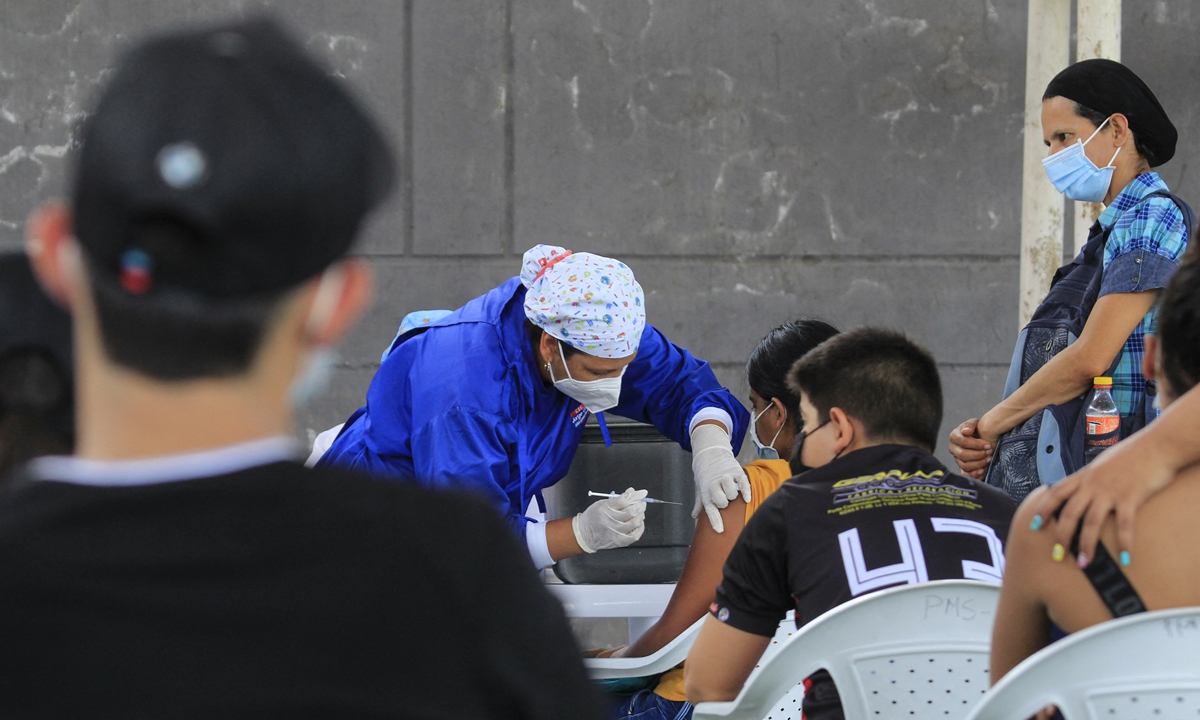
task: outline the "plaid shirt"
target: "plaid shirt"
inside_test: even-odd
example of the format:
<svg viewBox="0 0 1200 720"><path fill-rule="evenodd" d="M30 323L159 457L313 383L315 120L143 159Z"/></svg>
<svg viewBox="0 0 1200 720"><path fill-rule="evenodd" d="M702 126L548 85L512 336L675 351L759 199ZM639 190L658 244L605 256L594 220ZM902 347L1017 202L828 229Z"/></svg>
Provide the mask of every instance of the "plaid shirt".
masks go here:
<svg viewBox="0 0 1200 720"><path fill-rule="evenodd" d="M1149 172L1134 178L1101 214L1098 222L1106 228L1114 226L1104 248L1102 282L1100 296L1115 293L1141 292L1164 288L1187 247L1189 232L1185 225L1182 212L1173 201L1165 197L1154 197L1138 205L1150 192L1169 189L1156 172ZM1144 337L1155 325L1158 310L1157 303L1136 327L1122 348L1113 375L1112 394L1122 416L1135 415L1142 406L1146 382L1141 369L1145 350Z"/></svg>

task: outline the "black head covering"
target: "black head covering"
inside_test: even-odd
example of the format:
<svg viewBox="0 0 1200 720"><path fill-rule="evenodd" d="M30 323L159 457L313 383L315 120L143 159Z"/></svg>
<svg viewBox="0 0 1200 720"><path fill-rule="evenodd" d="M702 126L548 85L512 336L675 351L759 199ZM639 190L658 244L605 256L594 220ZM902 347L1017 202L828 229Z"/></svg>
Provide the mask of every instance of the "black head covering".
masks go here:
<svg viewBox="0 0 1200 720"><path fill-rule="evenodd" d="M1062 71L1049 83L1043 98L1062 97L1106 115L1118 113L1124 114L1150 165L1154 167L1164 164L1173 157L1177 140L1177 131L1153 93L1143 81L1127 67L1115 61L1104 59L1092 59L1075 63Z"/></svg>

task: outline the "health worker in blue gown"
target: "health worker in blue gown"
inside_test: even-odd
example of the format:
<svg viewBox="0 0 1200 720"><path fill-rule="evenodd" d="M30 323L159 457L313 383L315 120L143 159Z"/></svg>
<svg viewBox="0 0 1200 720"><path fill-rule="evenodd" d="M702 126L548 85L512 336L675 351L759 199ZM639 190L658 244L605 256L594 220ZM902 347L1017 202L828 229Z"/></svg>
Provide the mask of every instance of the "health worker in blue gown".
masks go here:
<svg viewBox="0 0 1200 720"><path fill-rule="evenodd" d="M626 546L640 538L644 527L645 491L629 490L619 496L598 501L573 518L540 523L524 516L531 500L567 474L589 415L610 412L652 425L691 453L698 498L693 516L703 507L716 530L723 530L718 510L740 494L749 501L751 488L735 457L748 422L747 410L717 380L708 364L672 343L645 320L645 297L630 268L614 259L542 244L525 253L521 274L439 320L399 334L368 389L367 404L353 414L318 464L334 464L437 488L470 490L489 498L525 540L539 568L579 553Z"/></svg>

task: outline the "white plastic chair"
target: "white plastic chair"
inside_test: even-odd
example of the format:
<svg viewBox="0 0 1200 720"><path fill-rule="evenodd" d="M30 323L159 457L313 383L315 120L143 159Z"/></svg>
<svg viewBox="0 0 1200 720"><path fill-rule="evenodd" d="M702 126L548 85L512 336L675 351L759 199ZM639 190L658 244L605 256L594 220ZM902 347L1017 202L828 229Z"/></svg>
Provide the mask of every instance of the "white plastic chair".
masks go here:
<svg viewBox="0 0 1200 720"><path fill-rule="evenodd" d="M747 685L755 681L756 677L762 673L764 667L768 667L772 660L798 631L795 624L794 612L790 611L777 628L775 635L759 660L751 674L747 679ZM802 703L804 696L804 678L798 678L794 685L779 698L767 716L773 720L802 720Z"/></svg>
<svg viewBox="0 0 1200 720"><path fill-rule="evenodd" d="M666 672L685 660L704 620L703 617L656 652L648 656L631 658L585 658L584 662L590 676L594 679L609 679L643 677Z"/></svg>
<svg viewBox="0 0 1200 720"><path fill-rule="evenodd" d="M1048 646L1019 664L993 687L969 716L970 720L1023 720L1047 705L1056 704L1067 720L1126 720L1134 718L1169 720L1200 718L1200 607L1142 613L1093 626Z"/></svg>
<svg viewBox="0 0 1200 720"><path fill-rule="evenodd" d="M975 581L947 580L899 587L868 594L837 607L795 632L748 680L736 699L729 702L697 704L693 720L739 719L746 720L800 718L800 704L796 698L796 685L821 668L827 669L839 690L845 717L866 720L873 718L963 718L988 688L988 665L991 629L999 594L998 586Z"/></svg>
<svg viewBox="0 0 1200 720"><path fill-rule="evenodd" d="M684 661L705 619L707 614L661 649L648 656L633 658L585 658L584 663L592 679L608 679L644 677L665 672ZM790 611L786 619L781 623L771 644L764 653L764 661L775 653L783 642L795 632L794 619Z"/></svg>

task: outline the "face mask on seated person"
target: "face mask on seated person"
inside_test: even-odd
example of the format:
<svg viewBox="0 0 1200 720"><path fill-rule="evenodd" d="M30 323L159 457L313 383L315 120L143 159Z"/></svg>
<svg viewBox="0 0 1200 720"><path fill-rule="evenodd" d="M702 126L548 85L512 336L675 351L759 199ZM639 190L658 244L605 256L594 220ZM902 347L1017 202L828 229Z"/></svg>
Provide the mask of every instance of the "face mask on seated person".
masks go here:
<svg viewBox="0 0 1200 720"><path fill-rule="evenodd" d="M807 433L802 431L798 432L794 443L792 455L789 462L790 468L794 475L799 475L813 468L804 464L802 458L803 447L806 437L818 431L826 425L830 423L832 419L828 419L815 428Z"/></svg>
<svg viewBox="0 0 1200 720"><path fill-rule="evenodd" d="M756 423L759 418L768 410L773 406L769 403L767 407L757 414L751 416L750 436L752 441L756 448L758 458L762 460L775 460L779 459L779 454L773 446L782 430L782 423L769 444L763 444L758 437Z"/></svg>
<svg viewBox="0 0 1200 720"><path fill-rule="evenodd" d="M554 379L553 369L547 364L555 388L561 392L583 404L587 410L594 414L607 410L617 405L620 397L622 378L627 366L622 368L618 376L588 381L580 381L571 377L562 347L562 343L558 342L558 349L567 375L565 379Z"/></svg>
<svg viewBox="0 0 1200 720"><path fill-rule="evenodd" d="M1101 202L1109 190L1115 168L1112 164L1122 148L1118 148L1107 166L1099 169L1084 152L1085 145L1093 139L1108 122L1107 118L1086 141L1081 141L1043 159L1042 163L1049 178L1059 192L1071 200L1085 202Z"/></svg>

